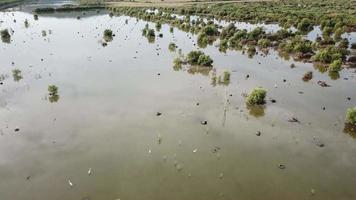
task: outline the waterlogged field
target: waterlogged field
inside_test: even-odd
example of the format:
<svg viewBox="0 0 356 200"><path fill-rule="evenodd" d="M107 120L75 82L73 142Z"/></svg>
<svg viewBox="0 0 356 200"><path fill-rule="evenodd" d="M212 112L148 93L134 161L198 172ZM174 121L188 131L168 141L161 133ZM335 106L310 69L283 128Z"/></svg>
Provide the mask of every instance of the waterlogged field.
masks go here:
<svg viewBox="0 0 356 200"><path fill-rule="evenodd" d="M147 23L150 28L155 29L155 24L127 16L110 16L104 11L57 13L38 16L37 21L32 14L17 11L0 13L0 29L10 29L11 38L0 43L0 199L5 200L36 200L40 199L65 200L168 199L228 199L356 199L355 183L356 163L356 137L345 128L345 114L347 109L356 105L356 84L355 69L344 69L336 76L331 76L311 64L282 59L272 48L267 56L260 52L252 57L237 51L220 52L217 42L200 50L213 59L213 68L205 67L174 66L173 60L182 54L198 49L197 36L175 29L171 32L168 24L163 24L152 40L141 35ZM266 105L257 107L246 106L244 95L259 85L267 90ZM308 81L301 80L307 71L312 71L313 77ZM112 30L113 38L102 38L106 29ZM176 50L167 48L172 41L177 45ZM331 87L321 87L318 81L325 81ZM351 41L355 39L352 34L343 37L350 37Z"/></svg>

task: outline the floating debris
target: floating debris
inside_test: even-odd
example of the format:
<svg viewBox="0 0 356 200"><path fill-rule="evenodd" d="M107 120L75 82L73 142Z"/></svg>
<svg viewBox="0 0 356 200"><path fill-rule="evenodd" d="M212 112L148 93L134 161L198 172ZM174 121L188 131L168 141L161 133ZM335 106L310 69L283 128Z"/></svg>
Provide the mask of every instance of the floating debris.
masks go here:
<svg viewBox="0 0 356 200"><path fill-rule="evenodd" d="M283 164L279 164L278 167L280 169L285 169L287 167Z"/></svg>
<svg viewBox="0 0 356 200"><path fill-rule="evenodd" d="M256 134L257 136L261 136L261 132L259 131L257 131Z"/></svg>
<svg viewBox="0 0 356 200"><path fill-rule="evenodd" d="M289 122L296 123L300 123L300 121L295 117L291 117L293 118L289 118L288 121Z"/></svg>
<svg viewBox="0 0 356 200"><path fill-rule="evenodd" d="M313 139L313 143L319 147L323 147L326 145L319 140L319 139L314 136Z"/></svg>
<svg viewBox="0 0 356 200"><path fill-rule="evenodd" d="M161 112L157 112L156 115L157 116L161 116L163 114Z"/></svg>
<svg viewBox="0 0 356 200"><path fill-rule="evenodd" d="M197 149L195 149L194 148L193 153L195 153L199 150Z"/></svg>
<svg viewBox="0 0 356 200"><path fill-rule="evenodd" d="M91 168L89 168L88 173L89 177L91 174Z"/></svg>
<svg viewBox="0 0 356 200"><path fill-rule="evenodd" d="M203 125L207 125L208 122L205 120L203 121L201 121L202 126Z"/></svg>
<svg viewBox="0 0 356 200"><path fill-rule="evenodd" d="M329 87L331 86L324 81L319 81L316 83L322 87Z"/></svg>
<svg viewBox="0 0 356 200"><path fill-rule="evenodd" d="M224 175L225 174L221 173L219 175L219 179L222 179Z"/></svg>
<svg viewBox="0 0 356 200"><path fill-rule="evenodd" d="M69 178L68 183L70 186L70 187L74 187L72 186L74 185L70 179Z"/></svg>

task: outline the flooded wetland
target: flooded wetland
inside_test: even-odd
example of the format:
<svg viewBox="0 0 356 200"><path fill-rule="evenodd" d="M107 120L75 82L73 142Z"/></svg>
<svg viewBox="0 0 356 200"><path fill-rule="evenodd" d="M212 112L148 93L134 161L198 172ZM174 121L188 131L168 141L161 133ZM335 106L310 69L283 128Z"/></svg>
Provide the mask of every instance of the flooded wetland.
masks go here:
<svg viewBox="0 0 356 200"><path fill-rule="evenodd" d="M224 48L221 32L232 22L216 19L210 23L218 24L216 36L213 30L206 30L206 37L165 22L160 23L143 17L108 9L93 9L81 11L32 13L21 9L12 9L0 12L0 31L5 30L9 33L1 32L0 55L0 200L37 200L41 199L60 200L115 200L212 199L340 199L349 200L356 199L356 121L356 117L352 110L356 105L356 70L348 58L356 55L352 45L356 40L355 32L350 31L341 35L350 42L345 47L350 53L343 59L331 60L328 68L308 59L288 58L266 40L259 39L255 49L232 47L233 39L226 39L230 47ZM236 29L246 29L248 35L260 26L267 33L275 33L282 28L276 24L256 24L235 21ZM319 27L315 25L314 30L303 36L311 40L322 34ZM187 19L198 22L199 17ZM200 44L207 38L206 44Z"/></svg>

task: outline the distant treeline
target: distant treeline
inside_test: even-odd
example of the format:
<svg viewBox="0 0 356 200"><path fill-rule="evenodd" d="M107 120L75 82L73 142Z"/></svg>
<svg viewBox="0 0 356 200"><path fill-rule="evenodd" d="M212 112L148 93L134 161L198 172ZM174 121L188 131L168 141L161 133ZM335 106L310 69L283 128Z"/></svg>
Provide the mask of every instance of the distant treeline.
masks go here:
<svg viewBox="0 0 356 200"><path fill-rule="evenodd" d="M34 11L37 13L43 13L56 12L60 12L77 11L92 10L105 8L105 6L103 5L92 5L88 6L67 6L55 8L51 7L41 8L36 8Z"/></svg>

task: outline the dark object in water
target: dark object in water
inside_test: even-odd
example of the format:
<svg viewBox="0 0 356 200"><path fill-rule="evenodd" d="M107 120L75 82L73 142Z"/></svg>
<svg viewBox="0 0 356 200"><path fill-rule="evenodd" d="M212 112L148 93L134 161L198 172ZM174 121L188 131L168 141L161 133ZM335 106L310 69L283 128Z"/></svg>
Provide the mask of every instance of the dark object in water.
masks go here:
<svg viewBox="0 0 356 200"><path fill-rule="evenodd" d="M207 125L207 121L205 120L203 121L201 121L202 126L203 125Z"/></svg>
<svg viewBox="0 0 356 200"><path fill-rule="evenodd" d="M157 111L156 116L159 116L163 114L160 112L158 112Z"/></svg>
<svg viewBox="0 0 356 200"><path fill-rule="evenodd" d="M287 167L285 165L281 164L279 164L278 167L280 169L285 169Z"/></svg>
<svg viewBox="0 0 356 200"><path fill-rule="evenodd" d="M257 136L261 136L261 132L259 131L257 131L256 134Z"/></svg>
<svg viewBox="0 0 356 200"><path fill-rule="evenodd" d="M272 103L276 103L276 100L271 98L270 100Z"/></svg>
<svg viewBox="0 0 356 200"><path fill-rule="evenodd" d="M322 87L330 87L330 85L329 85L324 81L319 81L316 83Z"/></svg>
<svg viewBox="0 0 356 200"><path fill-rule="evenodd" d="M297 118L293 117L289 119L288 118L288 122L292 122L295 123L293 122L300 123L300 122Z"/></svg>
<svg viewBox="0 0 356 200"><path fill-rule="evenodd" d="M218 153L218 152L221 148L218 146L214 146L212 152L214 153Z"/></svg>
<svg viewBox="0 0 356 200"><path fill-rule="evenodd" d="M312 79L313 77L313 72L311 71L309 71L305 73L302 79L304 79L302 80L306 82Z"/></svg>
<svg viewBox="0 0 356 200"><path fill-rule="evenodd" d="M246 76L246 80L247 79L250 77L248 73Z"/></svg>
<svg viewBox="0 0 356 200"><path fill-rule="evenodd" d="M320 141L320 140L315 137L313 137L313 143L316 145L320 147L324 147L326 145Z"/></svg>
<svg viewBox="0 0 356 200"><path fill-rule="evenodd" d="M295 68L296 67L294 63L293 62L290 66L290 68Z"/></svg>

